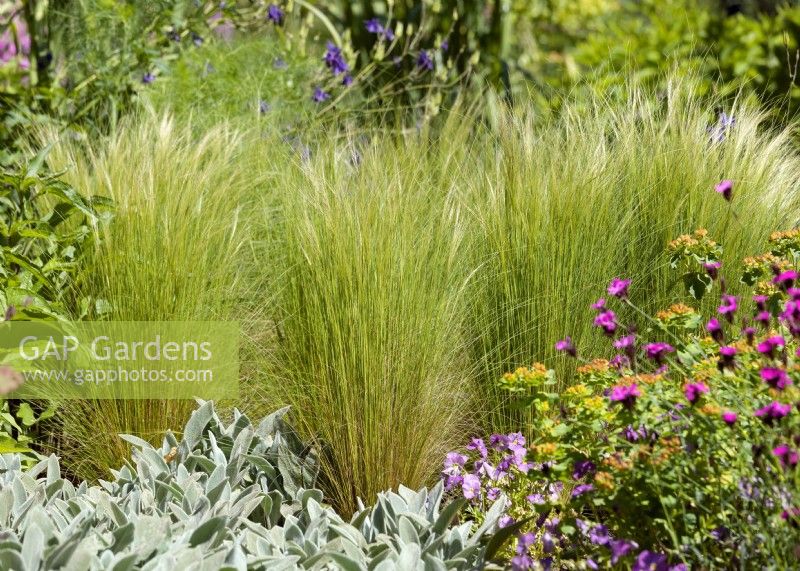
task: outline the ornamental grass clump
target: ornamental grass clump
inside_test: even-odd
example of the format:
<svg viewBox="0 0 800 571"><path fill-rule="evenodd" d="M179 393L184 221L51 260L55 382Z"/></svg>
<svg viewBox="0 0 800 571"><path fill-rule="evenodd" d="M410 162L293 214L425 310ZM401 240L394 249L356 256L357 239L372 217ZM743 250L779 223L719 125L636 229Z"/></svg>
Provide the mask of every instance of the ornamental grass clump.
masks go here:
<svg viewBox="0 0 800 571"><path fill-rule="evenodd" d="M418 144L384 141L364 146L344 157L326 147L288 170L279 182L278 223L271 227L271 247L260 264L274 276L275 300L266 309L274 323L276 342L271 350L265 349L263 392L268 400L292 405L296 427L320 446L324 491L338 509L347 514L355 510L358 498L371 502L377 492L401 484L414 486L435 477L441 456L461 439L465 424L472 422L472 390L464 368L463 308L467 272L464 267L463 237L466 231L461 214L451 195L452 159L420 154ZM272 225L276 215L270 209L264 217Z"/></svg>
<svg viewBox="0 0 800 571"><path fill-rule="evenodd" d="M753 297L728 293L722 247L704 231L681 237L668 245L675 266L682 269L687 294L697 303L696 274L711 266L717 271L702 292L720 292L717 317L706 324L699 310L679 303L644 320L645 311L628 297L636 297L637 280L623 286L627 295L602 303L603 311L614 311L616 330L607 333L614 347L625 349L610 360L583 361L571 342L559 341L557 346L567 359L580 359L574 385L557 393L552 390L554 372L537 363L530 369L539 373L506 375L497 385L536 418L532 425L518 427L535 436L526 442L521 434L495 434L487 441L475 439L462 451L447 455L442 476L448 490L467 499L477 520L499 497L506 505L500 524L517 541L503 551L511 568L619 568L671 570L717 567L794 567L800 543L800 473L797 468L800 451L800 314L800 291L786 275L796 270L800 252L800 232L773 233L765 256L774 264L759 274L751 263L743 277L758 293ZM770 317L753 328L753 317L765 310ZM608 289L620 293L622 282L616 278ZM524 378L527 383L509 383L510 378Z"/></svg>
<svg viewBox="0 0 800 571"><path fill-rule="evenodd" d="M231 320L236 318L234 303L241 274L240 253L243 243L245 221L241 212L253 180L238 169L236 160L240 139L222 125L195 139L191 125L179 125L168 117L144 116L132 119L111 136L89 144L75 137L48 132L42 136L55 142L47 160L53 169L64 171L64 180L91 196L112 198L114 204L113 219L96 233L96 247L88 255L74 286L76 298L98 300L85 309L85 319L123 321L178 321ZM192 400L87 400L66 400L57 413L60 429L56 445L68 471L80 478L108 477L109 471L129 458L130 446L117 436L122 433L133 434L147 440L160 439L164 432L184 422L195 405Z"/></svg>
<svg viewBox="0 0 800 571"><path fill-rule="evenodd" d="M650 314L674 302L678 293L664 243L701 226L727 246L721 260L728 269L735 269L776 225L793 225L798 218L800 159L791 141L791 131L769 129L759 111L737 103L702 100L691 96L692 80L672 81L666 90L656 95L632 89L618 105L597 99L583 112L568 106L563 116L545 123L519 109L495 117L497 125L479 158L480 173L468 178L465 200L472 220L473 288L469 336L492 429L510 431L522 420L521 413L510 407L493 380L532 359L546 361L556 356L552 343L566 331L585 354L603 354L608 348L603 336L616 333L618 326L614 319L618 305L594 313L589 302L615 276L626 278L613 284L607 298L626 291L625 281L632 280L628 297ZM735 118L721 140L709 136L708 127L717 123L717 104ZM688 276L695 288L704 287L715 268L697 268L698 275ZM566 366L557 363L559 384L568 385L575 378ZM730 198L748 207L735 221L729 214ZM728 284L733 296L741 287L737 284Z"/></svg>

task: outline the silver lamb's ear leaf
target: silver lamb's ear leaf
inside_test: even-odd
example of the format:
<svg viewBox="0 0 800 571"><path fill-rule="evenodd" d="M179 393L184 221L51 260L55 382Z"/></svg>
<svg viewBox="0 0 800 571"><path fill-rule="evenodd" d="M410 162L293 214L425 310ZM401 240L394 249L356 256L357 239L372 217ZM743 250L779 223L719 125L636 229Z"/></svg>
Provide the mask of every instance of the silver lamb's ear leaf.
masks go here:
<svg viewBox="0 0 800 571"><path fill-rule="evenodd" d="M183 439L186 443L190 451L198 444L202 437L203 432L214 415L213 402L208 400L199 408L193 412L185 427L183 434Z"/></svg>
<svg viewBox="0 0 800 571"><path fill-rule="evenodd" d="M143 449L152 448L152 445L148 442L136 436L127 434L120 434L119 438L131 444L136 447Z"/></svg>
<svg viewBox="0 0 800 571"><path fill-rule="evenodd" d="M27 527L24 533L21 552L21 556L24 561L24 566L20 569L28 569L32 570L39 569L42 556L44 552L45 540L44 534L40 527L34 524ZM0 568L7 569L16 569L13 567L4 567L0 564Z"/></svg>
<svg viewBox="0 0 800 571"><path fill-rule="evenodd" d="M25 564L19 552L9 548L0 549L0 569L17 570L26 570Z"/></svg>
<svg viewBox="0 0 800 571"><path fill-rule="evenodd" d="M367 569L358 562L353 560L346 556L338 553L333 552L328 554L328 555L333 562L337 564L337 566L345 571L364 571Z"/></svg>
<svg viewBox="0 0 800 571"><path fill-rule="evenodd" d="M464 498L457 498L450 502L441 513L432 527L432 532L436 534L441 534L449 527L453 520L468 501Z"/></svg>

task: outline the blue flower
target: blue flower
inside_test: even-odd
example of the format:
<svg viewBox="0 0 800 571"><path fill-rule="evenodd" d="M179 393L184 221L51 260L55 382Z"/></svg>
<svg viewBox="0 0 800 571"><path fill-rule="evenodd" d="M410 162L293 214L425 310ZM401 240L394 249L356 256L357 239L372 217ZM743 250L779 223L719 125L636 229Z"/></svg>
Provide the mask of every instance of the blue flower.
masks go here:
<svg viewBox="0 0 800 571"><path fill-rule="evenodd" d="M343 56L341 49L331 42L327 42L327 50L323 58L326 65L332 72L335 76L346 72L350 69Z"/></svg>
<svg viewBox="0 0 800 571"><path fill-rule="evenodd" d="M142 83L147 85L153 83L155 80L155 75L150 72L146 72L141 79Z"/></svg>
<svg viewBox="0 0 800 571"><path fill-rule="evenodd" d="M282 24L284 16L284 12L281 8L274 4L270 4L267 11L267 18L272 22L277 25Z"/></svg>
<svg viewBox="0 0 800 571"><path fill-rule="evenodd" d="M317 103L321 103L330 99L330 94L326 92L320 87L316 87L312 96L312 101Z"/></svg>
<svg viewBox="0 0 800 571"><path fill-rule="evenodd" d="M430 71L434 70L434 63L429 54L426 50L422 50L419 54L417 61L417 65L420 69Z"/></svg>

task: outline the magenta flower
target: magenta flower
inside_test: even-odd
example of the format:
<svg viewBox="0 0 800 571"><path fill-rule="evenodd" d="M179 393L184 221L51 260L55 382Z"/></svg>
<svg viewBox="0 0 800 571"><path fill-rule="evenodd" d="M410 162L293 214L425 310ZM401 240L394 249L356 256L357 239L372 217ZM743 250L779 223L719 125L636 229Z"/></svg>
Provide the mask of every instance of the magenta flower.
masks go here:
<svg viewBox="0 0 800 571"><path fill-rule="evenodd" d="M778 402L779 401L774 401L755 411L754 415L759 418L768 425L772 425L774 421L782 419L791 412L791 405Z"/></svg>
<svg viewBox="0 0 800 571"><path fill-rule="evenodd" d="M606 310L595 316L594 325L602 329L606 335L613 336L617 328L616 317L615 313L610 310Z"/></svg>
<svg viewBox="0 0 800 571"><path fill-rule="evenodd" d="M736 348L732 346L722 346L719 351L720 358L718 362L718 368L721 370L728 368L735 368L735 357L738 352Z"/></svg>
<svg viewBox="0 0 800 571"><path fill-rule="evenodd" d="M733 426L736 422L738 418L737 413L732 411L727 411L722 414L722 418L725 423L729 426Z"/></svg>
<svg viewBox="0 0 800 571"><path fill-rule="evenodd" d="M766 304L769 299L769 297L765 295L754 295L752 299L756 306L759 311L763 311L766 310Z"/></svg>
<svg viewBox="0 0 800 571"><path fill-rule="evenodd" d="M797 451L794 450L785 444L782 444L773 449L772 453L777 457L784 468L794 468L798 463L799 456Z"/></svg>
<svg viewBox="0 0 800 571"><path fill-rule="evenodd" d="M667 343L661 342L647 344L645 347L645 353L648 358L655 361L658 364L662 364L664 356L675 351L675 348Z"/></svg>
<svg viewBox="0 0 800 571"><path fill-rule="evenodd" d="M722 195L725 200L730 202L732 198L733 181L728 179L724 179L716 185L714 189L718 193Z"/></svg>
<svg viewBox="0 0 800 571"><path fill-rule="evenodd" d="M731 322L738 306L736 297L731 295L726 294L722 296L722 303L718 309L718 313L726 317Z"/></svg>
<svg viewBox="0 0 800 571"><path fill-rule="evenodd" d="M712 262L707 262L702 265L710 277L714 280L718 279L719 270L722 264L718 261L710 261Z"/></svg>
<svg viewBox="0 0 800 571"><path fill-rule="evenodd" d="M746 326L742 331L746 338L748 345L752 346L754 341L756 332L755 328L750 326Z"/></svg>
<svg viewBox="0 0 800 571"><path fill-rule="evenodd" d="M709 320L706 326L707 331L711 336L717 343L721 343L724 339L724 335L722 327L720 323L715 317Z"/></svg>
<svg viewBox="0 0 800 571"><path fill-rule="evenodd" d="M690 383L685 386L684 389L685 396L692 405L696 403L699 399L701 395L709 392L709 389L707 385L701 382L697 382L695 383Z"/></svg>
<svg viewBox="0 0 800 571"><path fill-rule="evenodd" d="M609 397L612 402L618 402L628 408L632 407L635 402L636 398L641 396L642 394L635 383L627 385L615 385L612 389Z"/></svg>
<svg viewBox="0 0 800 571"><path fill-rule="evenodd" d="M628 335L622 337L615 341L614 340L613 346L618 349L622 350L626 352L630 352L635 346L635 335Z"/></svg>
<svg viewBox="0 0 800 571"><path fill-rule="evenodd" d="M757 345L758 352L769 357L773 357L776 350L781 349L785 346L785 339L781 336L773 336L766 339Z"/></svg>
<svg viewBox="0 0 800 571"><path fill-rule="evenodd" d="M576 348L572 341L571 337L568 336L563 339L556 342L555 347L556 351L564 352L573 357L576 357L577 353Z"/></svg>
<svg viewBox="0 0 800 571"><path fill-rule="evenodd" d="M631 283L631 280L626 280L619 278L615 277L611 282L607 290L609 295L619 298L626 298L628 295L628 289Z"/></svg>
<svg viewBox="0 0 800 571"><path fill-rule="evenodd" d="M768 328L772 317L769 311L763 310L765 311L760 311L755 315L754 320L755 321L763 326L765 329Z"/></svg>
<svg viewBox="0 0 800 571"><path fill-rule="evenodd" d="M782 390L793 383L783 369L771 367L766 367L760 370L760 375L763 381L764 382L774 389Z"/></svg>
<svg viewBox="0 0 800 571"><path fill-rule="evenodd" d="M606 302L605 298L599 298L591 307L596 310L601 311L605 309L606 307Z"/></svg>
<svg viewBox="0 0 800 571"><path fill-rule="evenodd" d="M787 290L793 286L798 277L798 273L793 270L787 270L777 275L773 278L772 282L780 287L785 290Z"/></svg>

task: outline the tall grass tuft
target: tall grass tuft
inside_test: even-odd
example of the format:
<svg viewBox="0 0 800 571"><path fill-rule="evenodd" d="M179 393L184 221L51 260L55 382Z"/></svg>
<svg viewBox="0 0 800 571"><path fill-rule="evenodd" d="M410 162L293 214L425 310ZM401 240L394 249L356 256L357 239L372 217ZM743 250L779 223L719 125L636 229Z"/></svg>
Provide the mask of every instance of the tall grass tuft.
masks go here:
<svg viewBox="0 0 800 571"><path fill-rule="evenodd" d="M692 99L690 82L677 82L661 95L632 91L614 105L597 99L588 112L574 113L568 108L562 117L544 126L536 123L527 112L509 112L501 117L464 201L471 206L473 266L477 268L470 326L473 352L492 427L499 430L519 427L518 414L509 408L494 384L502 373L533 361L559 363L560 382L568 382L575 362L558 361L553 344L568 334L580 345L584 357L609 354L610 344L591 328L593 313L589 305L604 293L606 284L615 276L633 278L631 290L634 301L651 311L667 307L684 288L668 265L664 251L669 240L703 226L725 247L724 263L731 269L737 267L744 256L756 253L771 230L797 223L800 158L790 142L791 132L769 130L760 111L743 106L721 107L719 102ZM734 180L734 199L730 206L712 187L725 177ZM735 124L719 138L717 109L735 117Z"/></svg>
<svg viewBox="0 0 800 571"><path fill-rule="evenodd" d="M108 313L89 313L88 318L121 321L197 320L233 319L239 269L239 254L245 239L241 211L251 181L236 162L240 139L222 126L207 131L201 138L194 138L190 124L178 125L167 117L144 116L126 123L108 138L87 144L65 137L57 141L48 157L53 168L66 170L65 179L86 194L112 197L116 206L114 220L100 232L98 248L91 257L79 281L77 295L108 301ZM147 401L143 400L97 401L65 401L59 411L66 464L80 478L106 477L109 468L119 467L130 454L126 444L117 437L121 433L135 434L147 439L159 439L165 430L181 427L196 404L182 400ZM57 138L50 132L46 140Z"/></svg>
<svg viewBox="0 0 800 571"><path fill-rule="evenodd" d="M321 446L325 493L339 509L352 513L359 497L370 502L378 491L404 484L412 487L429 481L440 470L442 456L464 437L472 396L464 368L463 311L465 284L464 221L453 200L457 188L448 181L447 160L415 141L399 142L386 138L360 150L331 143L308 163L300 164L277 180L281 222L274 232L272 256L262 264L275 264L278 344L272 356L267 391L280 402L292 405L295 423Z"/></svg>

